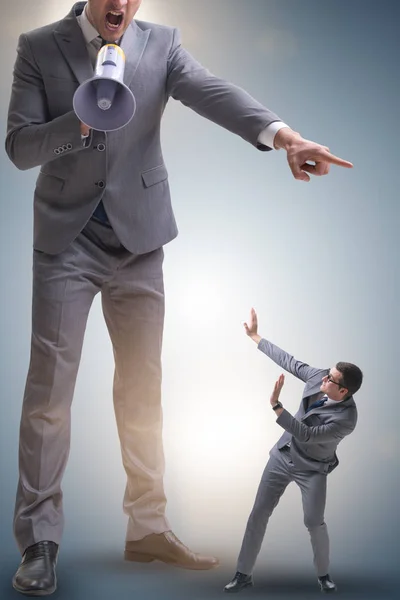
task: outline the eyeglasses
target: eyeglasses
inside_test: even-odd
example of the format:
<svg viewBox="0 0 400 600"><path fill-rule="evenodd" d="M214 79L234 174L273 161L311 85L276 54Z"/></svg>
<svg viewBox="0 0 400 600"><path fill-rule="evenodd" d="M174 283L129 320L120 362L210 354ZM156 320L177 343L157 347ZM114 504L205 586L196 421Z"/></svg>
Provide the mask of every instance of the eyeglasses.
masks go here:
<svg viewBox="0 0 400 600"><path fill-rule="evenodd" d="M327 381L331 383L333 383L339 387L340 388L344 388L346 387L341 384L333 380L331 375L329 375L331 374L327 375Z"/></svg>

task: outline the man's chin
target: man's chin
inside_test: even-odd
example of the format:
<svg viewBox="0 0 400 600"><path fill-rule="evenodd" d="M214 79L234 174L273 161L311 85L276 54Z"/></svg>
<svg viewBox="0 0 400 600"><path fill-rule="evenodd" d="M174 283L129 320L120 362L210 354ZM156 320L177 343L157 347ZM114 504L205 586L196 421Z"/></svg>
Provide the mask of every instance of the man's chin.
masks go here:
<svg viewBox="0 0 400 600"><path fill-rule="evenodd" d="M110 43L114 43L115 40L119 39L120 36L114 32L109 31L108 29L104 28L101 34L101 37L106 41Z"/></svg>

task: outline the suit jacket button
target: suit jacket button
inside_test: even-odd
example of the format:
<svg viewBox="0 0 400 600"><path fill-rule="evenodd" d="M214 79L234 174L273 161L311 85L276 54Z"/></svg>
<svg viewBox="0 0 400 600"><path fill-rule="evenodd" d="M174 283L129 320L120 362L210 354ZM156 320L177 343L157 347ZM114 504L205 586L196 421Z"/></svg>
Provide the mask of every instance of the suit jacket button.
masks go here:
<svg viewBox="0 0 400 600"><path fill-rule="evenodd" d="M73 144L69 143L67 145L67 150L71 150L72 149L72 145Z"/></svg>
<svg viewBox="0 0 400 600"><path fill-rule="evenodd" d="M97 145L97 149L99 152L103 152L104 151L106 147L104 143L101 143Z"/></svg>
<svg viewBox="0 0 400 600"><path fill-rule="evenodd" d="M99 181L95 183L97 184L94 185L97 185L100 189L101 187L101 189L105 187L105 182L102 180Z"/></svg>
<svg viewBox="0 0 400 600"><path fill-rule="evenodd" d="M53 151L56 155L60 154L60 152L58 148L55 148Z"/></svg>
<svg viewBox="0 0 400 600"><path fill-rule="evenodd" d="M68 150L68 146L65 144L62 146L63 150L63 151L67 151Z"/></svg>

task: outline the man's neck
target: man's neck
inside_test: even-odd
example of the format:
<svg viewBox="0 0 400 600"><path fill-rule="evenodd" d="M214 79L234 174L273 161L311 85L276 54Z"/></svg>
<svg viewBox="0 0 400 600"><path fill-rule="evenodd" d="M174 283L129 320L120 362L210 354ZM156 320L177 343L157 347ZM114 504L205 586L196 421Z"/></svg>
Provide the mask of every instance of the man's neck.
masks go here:
<svg viewBox="0 0 400 600"><path fill-rule="evenodd" d="M328 400L330 400L336 403L340 403L344 401L345 399L346 401L346 397L343 398L339 400L331 398L326 394L324 395L327 396Z"/></svg>
<svg viewBox="0 0 400 600"><path fill-rule="evenodd" d="M87 2L83 10L82 14L96 30L97 32L93 19L91 15L90 10L88 7L88 3Z"/></svg>

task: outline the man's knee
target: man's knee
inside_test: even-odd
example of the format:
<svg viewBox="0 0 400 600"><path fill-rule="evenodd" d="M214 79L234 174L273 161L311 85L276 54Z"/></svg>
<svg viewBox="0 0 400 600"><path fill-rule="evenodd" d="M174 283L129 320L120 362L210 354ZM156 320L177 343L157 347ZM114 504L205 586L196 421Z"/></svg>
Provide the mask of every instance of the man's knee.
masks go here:
<svg viewBox="0 0 400 600"><path fill-rule="evenodd" d="M304 519L304 523L306 527L309 531L318 529L318 528L326 526L325 525L324 516L316 515L305 515Z"/></svg>
<svg viewBox="0 0 400 600"><path fill-rule="evenodd" d="M258 498L250 514L248 521L250 527L252 526L257 527L268 520L277 504L278 504L279 498Z"/></svg>

